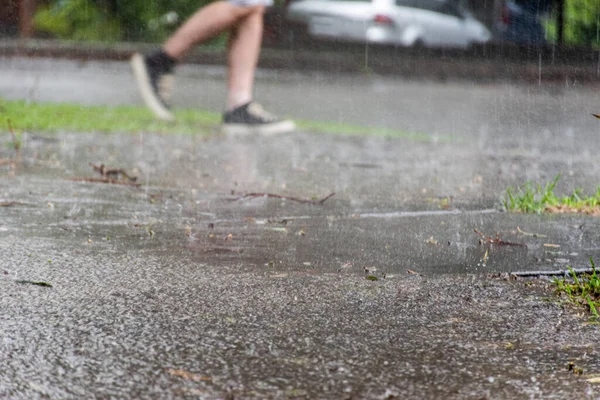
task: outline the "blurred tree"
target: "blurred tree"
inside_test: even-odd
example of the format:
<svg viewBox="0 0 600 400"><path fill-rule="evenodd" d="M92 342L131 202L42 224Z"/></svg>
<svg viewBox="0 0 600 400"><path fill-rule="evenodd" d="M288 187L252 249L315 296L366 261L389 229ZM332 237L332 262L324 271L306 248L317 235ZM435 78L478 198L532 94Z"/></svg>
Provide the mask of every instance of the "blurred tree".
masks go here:
<svg viewBox="0 0 600 400"><path fill-rule="evenodd" d="M546 24L546 31L548 40L569 45L600 47L600 0L557 0L552 10L551 15Z"/></svg>
<svg viewBox="0 0 600 400"><path fill-rule="evenodd" d="M123 35L122 40L147 41L163 41L182 21L186 19L200 7L211 2L210 0L90 0L108 12L119 22Z"/></svg>
<svg viewBox="0 0 600 400"><path fill-rule="evenodd" d="M34 18L35 27L39 31L48 33L60 39L67 39L91 41L115 41L121 39L121 31L118 22L105 11L86 0L57 0L48 6L38 10Z"/></svg>
<svg viewBox="0 0 600 400"><path fill-rule="evenodd" d="M580 45L589 45L600 46L600 0L566 0L565 7L565 43Z"/></svg>
<svg viewBox="0 0 600 400"><path fill-rule="evenodd" d="M40 8L35 17L36 28L60 38L82 40L127 40L152 42L164 40L175 28L180 22L188 17L199 7L210 2L210 0L65 0L52 0L49 6Z"/></svg>

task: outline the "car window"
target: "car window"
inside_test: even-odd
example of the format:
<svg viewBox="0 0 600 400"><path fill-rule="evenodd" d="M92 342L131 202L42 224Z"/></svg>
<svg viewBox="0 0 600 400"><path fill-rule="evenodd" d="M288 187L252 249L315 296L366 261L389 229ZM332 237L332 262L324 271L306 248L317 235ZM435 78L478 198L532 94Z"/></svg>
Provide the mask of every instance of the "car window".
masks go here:
<svg viewBox="0 0 600 400"><path fill-rule="evenodd" d="M418 3L418 0L396 0L396 4L397 6L414 7L416 8L416 3Z"/></svg>
<svg viewBox="0 0 600 400"><path fill-rule="evenodd" d="M424 1L420 0L396 0L396 5L415 8L426 9L430 6L426 4L424 4L431 1L427 0Z"/></svg>
<svg viewBox="0 0 600 400"><path fill-rule="evenodd" d="M437 12L461 18L462 14L457 4L451 1L437 0L396 0L396 5L400 6L411 7L431 11Z"/></svg>
<svg viewBox="0 0 600 400"><path fill-rule="evenodd" d="M444 4L442 1L438 0L399 0L397 1L408 3L410 3L410 7L411 7L432 11L439 11L440 7Z"/></svg>
<svg viewBox="0 0 600 400"><path fill-rule="evenodd" d="M445 2L439 7L438 12L453 16L460 18L463 16L457 4L450 2Z"/></svg>

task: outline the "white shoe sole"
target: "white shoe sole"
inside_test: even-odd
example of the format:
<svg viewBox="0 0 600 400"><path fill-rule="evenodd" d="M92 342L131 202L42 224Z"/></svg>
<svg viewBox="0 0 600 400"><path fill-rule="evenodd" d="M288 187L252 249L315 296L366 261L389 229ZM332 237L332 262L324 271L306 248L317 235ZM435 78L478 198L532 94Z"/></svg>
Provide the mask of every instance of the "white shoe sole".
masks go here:
<svg viewBox="0 0 600 400"><path fill-rule="evenodd" d="M131 59L131 64L138 87L142 97L146 105L153 113L157 118L166 121L175 121L175 117L161 102L156 96L150 82L150 78L148 75L143 56L137 52Z"/></svg>
<svg viewBox="0 0 600 400"><path fill-rule="evenodd" d="M295 122L287 120L269 124L259 124L255 125L227 123L222 125L223 132L227 135L236 136L255 135L272 136L292 132L296 129Z"/></svg>

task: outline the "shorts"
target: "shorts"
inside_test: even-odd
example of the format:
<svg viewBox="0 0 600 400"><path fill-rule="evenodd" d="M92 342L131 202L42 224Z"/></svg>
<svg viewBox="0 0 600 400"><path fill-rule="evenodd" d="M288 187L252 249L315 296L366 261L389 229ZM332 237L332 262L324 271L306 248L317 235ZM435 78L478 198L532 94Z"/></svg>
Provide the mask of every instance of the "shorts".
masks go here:
<svg viewBox="0 0 600 400"><path fill-rule="evenodd" d="M228 0L232 5L240 7L263 6L268 7L273 5L273 0Z"/></svg>

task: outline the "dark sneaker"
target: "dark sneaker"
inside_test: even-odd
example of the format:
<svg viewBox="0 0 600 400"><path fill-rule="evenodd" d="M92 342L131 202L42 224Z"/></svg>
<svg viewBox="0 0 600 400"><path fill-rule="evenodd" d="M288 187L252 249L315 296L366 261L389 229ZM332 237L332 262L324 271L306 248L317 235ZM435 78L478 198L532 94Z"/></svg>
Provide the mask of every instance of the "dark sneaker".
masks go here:
<svg viewBox="0 0 600 400"><path fill-rule="evenodd" d="M290 132L295 130L295 125L293 121L281 119L272 115L264 110L258 103L250 102L231 111L227 112L223 115L223 129L226 134L231 135L240 135L253 134L272 135Z"/></svg>
<svg viewBox="0 0 600 400"><path fill-rule="evenodd" d="M131 64L137 83L140 92L145 103L157 118L168 121L174 121L175 117L169 109L168 103L174 79L172 68L167 68L158 64L149 62L149 59L136 52L131 59Z"/></svg>

